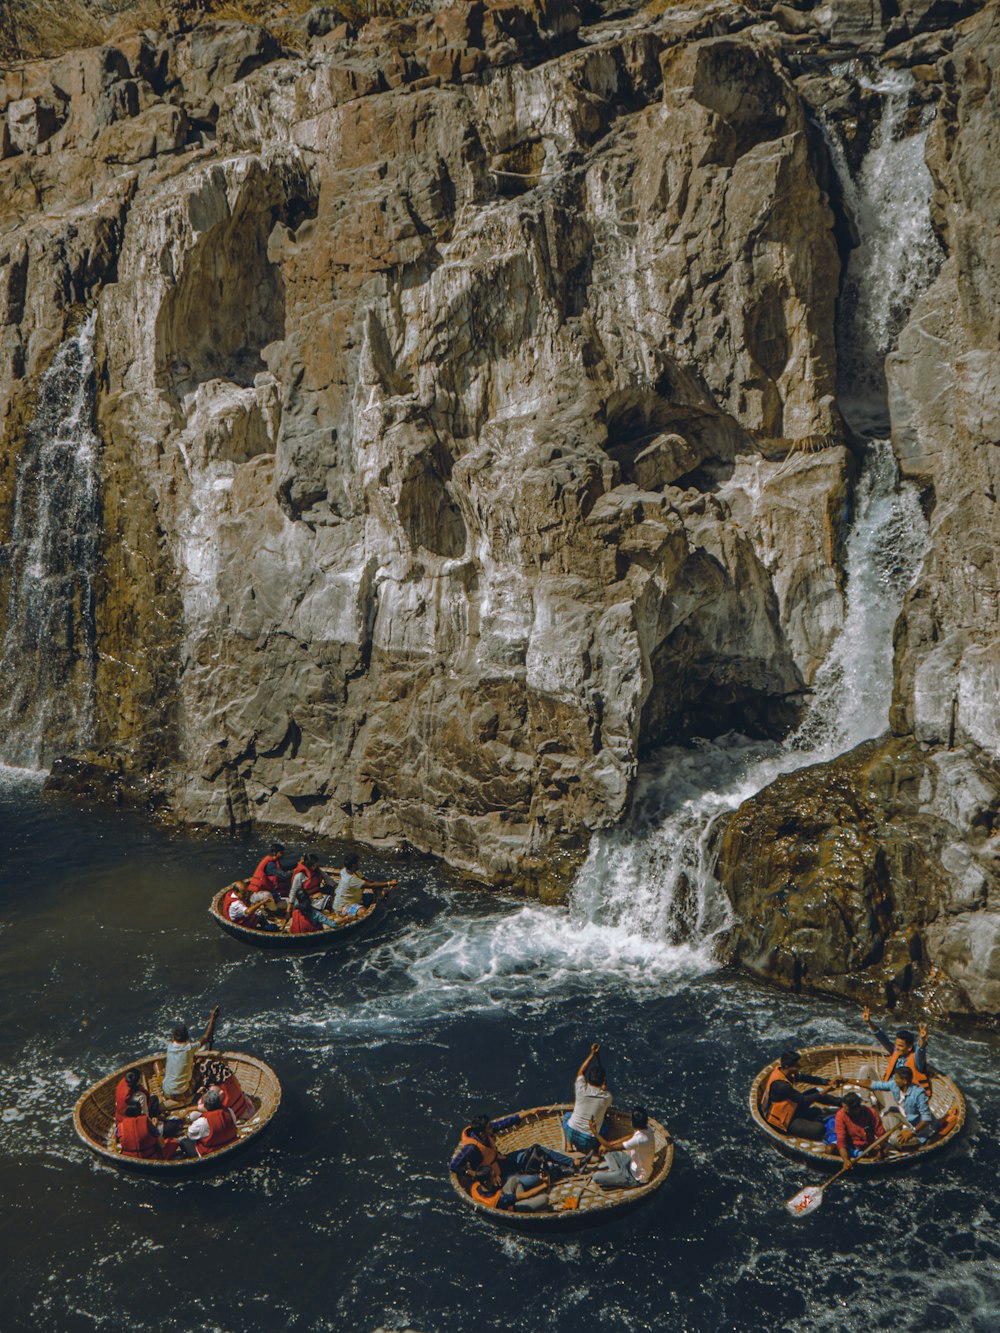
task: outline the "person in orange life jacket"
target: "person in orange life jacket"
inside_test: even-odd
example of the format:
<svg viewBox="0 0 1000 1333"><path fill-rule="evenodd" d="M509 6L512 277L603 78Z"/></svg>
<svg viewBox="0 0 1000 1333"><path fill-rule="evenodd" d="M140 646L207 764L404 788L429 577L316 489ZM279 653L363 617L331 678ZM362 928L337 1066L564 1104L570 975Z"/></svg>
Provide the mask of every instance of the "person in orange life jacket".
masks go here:
<svg viewBox="0 0 1000 1333"><path fill-rule="evenodd" d="M308 933L327 928L334 923L322 913L321 906L329 904L329 897L318 894L323 881L321 872L318 867L318 858L313 855L300 862L293 880L286 910L287 928L293 934ZM310 885L314 885L317 891L317 897L311 896ZM312 865L306 865L306 859L311 860Z"/></svg>
<svg viewBox="0 0 1000 1333"><path fill-rule="evenodd" d="M895 1147L910 1149L915 1148L932 1136L938 1127L926 1091L914 1081L912 1070L906 1065L896 1063L891 1080L856 1080L859 1086L868 1088L877 1094L881 1092L893 1095L892 1105L882 1110L881 1116L887 1131L895 1130L891 1142Z"/></svg>
<svg viewBox="0 0 1000 1333"><path fill-rule="evenodd" d="M856 1092L850 1091L844 1094L841 1107L833 1118L838 1152L845 1167L851 1167L854 1159L886 1132L878 1113L864 1105ZM879 1149L872 1155L878 1156L883 1150Z"/></svg>
<svg viewBox="0 0 1000 1333"><path fill-rule="evenodd" d="M210 1088L199 1102L199 1113L195 1113L188 1127L186 1138L180 1143L181 1150L187 1157L204 1156L215 1151L238 1138L237 1122L231 1110L224 1106L221 1094L218 1089Z"/></svg>
<svg viewBox="0 0 1000 1333"><path fill-rule="evenodd" d="M155 1117L159 1114L159 1098L150 1096L148 1089L142 1081L141 1071L137 1069L129 1069L125 1074L116 1087L115 1119L117 1124L125 1118L127 1102L131 1099L137 1099L144 1114Z"/></svg>
<svg viewBox="0 0 1000 1333"><path fill-rule="evenodd" d="M312 901L314 906L324 911L332 902L331 894L334 888L333 882L320 865L318 855L305 852L292 873L291 888L292 893L299 887L303 888Z"/></svg>
<svg viewBox="0 0 1000 1333"><path fill-rule="evenodd" d="M919 1026L919 1041L908 1029L899 1029L892 1043L883 1029L873 1023L869 1007L865 1006L863 1013L863 1020L889 1056L885 1069L881 1073L871 1064L863 1066L860 1071L860 1078L871 1084L886 1083L889 1088L875 1088L874 1095L884 1118L886 1113L893 1114L896 1103L891 1091L892 1087L891 1081L894 1070L900 1063L910 1068L914 1080L930 1097L932 1089L926 1051L929 1031L924 1023Z"/></svg>
<svg viewBox="0 0 1000 1333"><path fill-rule="evenodd" d="M474 1180L470 1188L471 1197L485 1206L503 1211L532 1212L544 1210L550 1206L549 1194L550 1182L548 1175L544 1172L537 1175L515 1175L507 1178L502 1186L490 1181Z"/></svg>
<svg viewBox="0 0 1000 1333"><path fill-rule="evenodd" d="M497 1148L495 1135L520 1123L522 1118L543 1107L530 1110L493 1120L484 1114L474 1117L462 1132L459 1150L450 1162L450 1170L458 1174L467 1173L498 1187L509 1176L522 1173L529 1162L551 1167L561 1174L572 1172L574 1164L571 1157L537 1145L502 1155Z"/></svg>
<svg viewBox="0 0 1000 1333"><path fill-rule="evenodd" d="M826 1083L814 1076L801 1074L799 1052L787 1051L781 1054L776 1067L769 1075L763 1091L761 1109L768 1124L780 1132L793 1136L819 1141L825 1137L825 1118L818 1106L840 1107L841 1100L828 1095L837 1084L836 1080ZM799 1093L793 1085L806 1082L822 1085L808 1093Z"/></svg>
<svg viewBox="0 0 1000 1333"><path fill-rule="evenodd" d="M643 1106L635 1106L632 1112L632 1133L615 1140L606 1140L598 1134L600 1146L604 1154L603 1162L591 1179L604 1189L623 1189L646 1184L651 1178L655 1162L655 1145L654 1134L648 1127L648 1113Z"/></svg>
<svg viewBox="0 0 1000 1333"><path fill-rule="evenodd" d="M213 1010L204 1033L198 1041L191 1041L186 1024L180 1023L172 1030L172 1039L167 1045L165 1067L162 1082L162 1089L164 1097L174 1102L184 1099L193 1091L194 1057L197 1050L211 1043L219 1011L217 1005Z"/></svg>
<svg viewBox="0 0 1000 1333"><path fill-rule="evenodd" d="M220 1093L223 1106L232 1111L238 1121L249 1119L255 1114L257 1109L253 1101L243 1090L236 1074L221 1060L206 1061L204 1072L206 1091L214 1089ZM202 1109L202 1101L198 1107Z"/></svg>
<svg viewBox="0 0 1000 1333"><path fill-rule="evenodd" d="M282 844L274 842L269 849L268 853L258 864L249 882L251 904L268 907L267 898L271 899L270 910L275 910L276 904L274 900L285 895L289 887L290 875L281 864L285 850Z"/></svg>
<svg viewBox="0 0 1000 1333"><path fill-rule="evenodd" d="M370 881L357 874L358 855L351 853L345 857L342 868L334 868L333 873L339 876L333 907L337 916L352 917L362 915L369 911L376 901L375 890L379 888L393 889L399 883L395 878L388 881Z"/></svg>
<svg viewBox="0 0 1000 1333"><path fill-rule="evenodd" d="M569 1147L585 1153L595 1152L599 1146L597 1135L602 1128L606 1112L612 1103L612 1093L607 1089L604 1071L598 1056L600 1049L599 1043L593 1043L587 1056L580 1067L575 1082L575 1098L573 1110L563 1117L563 1128Z"/></svg>
<svg viewBox="0 0 1000 1333"><path fill-rule="evenodd" d="M273 931L278 928L263 915L264 903L259 907L250 906L250 894L247 884L243 881L236 881L226 892L221 905L221 915L235 924L248 928ZM277 911L277 905L268 894L268 900Z"/></svg>
<svg viewBox="0 0 1000 1333"><path fill-rule="evenodd" d="M178 1144L175 1139L164 1137L163 1132L146 1113L141 1098L135 1097L128 1100L125 1105L123 1118L116 1128L116 1136L123 1155L137 1157L170 1160L177 1151Z"/></svg>

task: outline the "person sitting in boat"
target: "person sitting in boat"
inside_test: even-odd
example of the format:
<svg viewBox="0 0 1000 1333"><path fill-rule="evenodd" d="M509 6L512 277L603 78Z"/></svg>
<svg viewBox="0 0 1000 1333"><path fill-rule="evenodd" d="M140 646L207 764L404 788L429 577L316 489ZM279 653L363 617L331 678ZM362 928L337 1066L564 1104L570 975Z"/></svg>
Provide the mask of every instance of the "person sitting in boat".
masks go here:
<svg viewBox="0 0 1000 1333"><path fill-rule="evenodd" d="M318 855L305 852L292 873L291 890L292 895L298 887L303 889L313 901L313 905L324 911L332 903L333 882L320 866Z"/></svg>
<svg viewBox="0 0 1000 1333"><path fill-rule="evenodd" d="M825 1118L819 1106L840 1107L841 1099L829 1095L837 1085L836 1080L825 1083L817 1077L803 1074L800 1067L801 1057L797 1051L785 1051L780 1056L777 1064L768 1077L761 1095L761 1109L767 1123L782 1134L819 1141L825 1137ZM801 1093L793 1085L806 1082L821 1085L810 1092Z"/></svg>
<svg viewBox="0 0 1000 1333"><path fill-rule="evenodd" d="M279 910L273 898L268 895L267 900L259 906L251 906L249 889L245 881L236 881L226 892L223 898L220 911L223 916L235 924L248 928L273 931L278 928L263 914L269 902L273 910Z"/></svg>
<svg viewBox="0 0 1000 1333"><path fill-rule="evenodd" d="M142 1098L132 1097L125 1104L123 1117L116 1128L116 1138L123 1155L137 1158L169 1160L174 1156L179 1146L176 1140L164 1136L163 1132L146 1112Z"/></svg>
<svg viewBox="0 0 1000 1333"><path fill-rule="evenodd" d="M238 1121L242 1122L253 1117L257 1109L253 1100L244 1092L236 1074L221 1060L205 1061L205 1067L203 1072L206 1091L214 1089L220 1093L223 1105L232 1111ZM199 1109L203 1109L203 1097L199 1104Z"/></svg>
<svg viewBox="0 0 1000 1333"><path fill-rule="evenodd" d="M333 871L339 878L333 905L335 913L339 916L350 918L366 914L374 905L376 898L375 890L381 888L393 889L399 883L395 878L388 881L370 881L357 874L359 859L356 854L350 853L344 859L343 866Z"/></svg>
<svg viewBox="0 0 1000 1333"><path fill-rule="evenodd" d="M194 1058L197 1050L211 1043L219 1011L217 1005L212 1011L205 1031L200 1039L195 1041L190 1038L187 1026L181 1022L172 1030L172 1038L167 1044L165 1068L162 1081L163 1096L174 1102L183 1102L193 1091Z"/></svg>
<svg viewBox="0 0 1000 1333"><path fill-rule="evenodd" d="M878 1113L863 1103L857 1092L849 1091L843 1096L842 1103L834 1118L834 1129L838 1153L845 1167L853 1166L853 1160L859 1156L886 1132Z"/></svg>
<svg viewBox="0 0 1000 1333"><path fill-rule="evenodd" d="M159 1114L159 1098L150 1096L148 1089L143 1080L141 1070L134 1068L126 1071L116 1088L115 1101L115 1122L120 1123L125 1117L127 1104L131 1098L137 1100L141 1106L143 1114L154 1117Z"/></svg>
<svg viewBox="0 0 1000 1333"><path fill-rule="evenodd" d="M914 1079L911 1069L906 1065L897 1064L890 1080L855 1080L858 1085L877 1093L889 1093L893 1102L880 1111L886 1132L893 1132L889 1142L895 1147L910 1150L919 1147L937 1131L937 1123L932 1113L928 1094Z"/></svg>
<svg viewBox="0 0 1000 1333"><path fill-rule="evenodd" d="M599 1058L600 1044L593 1043L587 1056L579 1068L575 1082L575 1100L573 1110L563 1118L564 1133L569 1146L584 1153L596 1152L599 1147L598 1135L603 1125L605 1116L612 1103L612 1094L607 1088L605 1074Z"/></svg>
<svg viewBox="0 0 1000 1333"><path fill-rule="evenodd" d="M538 1175L514 1175L507 1178L502 1186L491 1181L474 1180L469 1191L472 1198L482 1205L504 1211L525 1212L541 1211L550 1207L549 1190L551 1181L545 1172Z"/></svg>
<svg viewBox="0 0 1000 1333"><path fill-rule="evenodd" d="M318 893L314 898L310 891L310 884L322 886L322 873L318 869L318 858L313 856L314 867L306 867L300 861L300 867L307 873L296 873L289 896L286 912L288 923L287 930L292 934L310 933L330 927L333 923L321 910L330 903L329 897ZM310 878L310 871L316 871Z"/></svg>
<svg viewBox="0 0 1000 1333"><path fill-rule="evenodd" d="M186 1137L181 1143L181 1149L187 1157L204 1156L220 1149L238 1138L237 1121L232 1111L224 1106L220 1090L211 1087L203 1096L199 1103L199 1110L189 1124Z"/></svg>
<svg viewBox="0 0 1000 1333"><path fill-rule="evenodd" d="M636 1106L631 1113L632 1133L615 1140L605 1140L598 1134L600 1146L604 1156L603 1163L593 1174L593 1181L604 1189L617 1189L630 1188L648 1183L652 1176L655 1160L655 1142L653 1133L648 1126L648 1113L644 1107Z"/></svg>
<svg viewBox="0 0 1000 1333"><path fill-rule="evenodd" d="M926 1093L928 1098L933 1094L927 1055L928 1030L926 1024L921 1024L918 1030L919 1038L910 1030L900 1029L896 1032L894 1041L890 1042L886 1032L872 1021L870 1008L865 1006L862 1017L869 1029L890 1057L881 1077L873 1066L867 1065L860 1070L861 1077L872 1082L883 1082L891 1080L897 1064L902 1063L910 1069L914 1080ZM881 1095L876 1097L884 1109L890 1109L893 1103L893 1097Z"/></svg>
<svg viewBox="0 0 1000 1333"><path fill-rule="evenodd" d="M570 1174L574 1167L573 1158L537 1144L502 1155L496 1145L496 1134L520 1124L522 1119L544 1108L533 1109L494 1120L484 1114L474 1117L462 1132L459 1150L450 1162L450 1170L458 1174L464 1174L499 1186L510 1176L522 1173L530 1165L534 1174L546 1167L551 1175Z"/></svg>
<svg viewBox="0 0 1000 1333"><path fill-rule="evenodd" d="M269 849L268 853L258 864L250 879L249 884L251 905L260 905L273 911L276 907L275 900L287 894L290 880L289 874L281 864L285 851L283 844L273 843ZM268 908L268 897L272 901Z"/></svg>

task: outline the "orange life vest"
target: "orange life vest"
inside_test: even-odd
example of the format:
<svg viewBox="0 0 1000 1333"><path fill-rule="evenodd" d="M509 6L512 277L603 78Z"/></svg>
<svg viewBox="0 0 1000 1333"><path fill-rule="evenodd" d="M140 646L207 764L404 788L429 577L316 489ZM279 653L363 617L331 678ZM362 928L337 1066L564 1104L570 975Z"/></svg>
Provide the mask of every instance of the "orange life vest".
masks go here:
<svg viewBox="0 0 1000 1333"><path fill-rule="evenodd" d="M931 1080L925 1072L918 1070L915 1058L915 1051L911 1051L905 1058L904 1063L912 1071L914 1083L921 1087L927 1094L929 1098L932 1094L932 1087ZM892 1079L893 1072L898 1062L901 1053L894 1050L887 1065L884 1078L887 1082Z"/></svg>
<svg viewBox="0 0 1000 1333"><path fill-rule="evenodd" d="M139 1084L134 1091L123 1077L116 1086L115 1102L115 1117L116 1123L121 1123L126 1117L126 1103L134 1096L140 1099L143 1103L144 1111L148 1110L148 1096L145 1089Z"/></svg>
<svg viewBox="0 0 1000 1333"><path fill-rule="evenodd" d="M477 1148L481 1154L483 1166L492 1167L497 1161L499 1157L499 1152L496 1146L491 1132L487 1131L489 1138L489 1142L484 1142L471 1134L468 1126L461 1132L460 1147L473 1146Z"/></svg>
<svg viewBox="0 0 1000 1333"><path fill-rule="evenodd" d="M292 876L293 883L297 874L302 873L305 877L302 887L311 896L319 893L323 886L323 878L319 867L310 868L305 865L304 861L300 861L294 868Z"/></svg>
<svg viewBox="0 0 1000 1333"><path fill-rule="evenodd" d="M274 873L268 873L266 867L271 863L277 864L277 858L273 855L269 854L260 861L251 878L248 886L251 893L267 890L275 895L280 890L280 881Z"/></svg>
<svg viewBox="0 0 1000 1333"><path fill-rule="evenodd" d="M207 1110L202 1112L210 1127L210 1135L196 1143L197 1152L203 1156L216 1150L235 1140L238 1136L237 1126L231 1112L224 1107L217 1110Z"/></svg>
<svg viewBox="0 0 1000 1333"><path fill-rule="evenodd" d="M147 1115L132 1117L127 1117L120 1122L117 1132L119 1141L123 1154L143 1158L160 1157L159 1140Z"/></svg>
<svg viewBox="0 0 1000 1333"><path fill-rule="evenodd" d="M777 1065L769 1075L763 1091L762 1103L767 1123L778 1129L782 1132L786 1132L788 1127L795 1116L797 1105L793 1100L787 1100L771 1101L771 1089L774 1083L780 1080L789 1082L786 1073Z"/></svg>
<svg viewBox="0 0 1000 1333"><path fill-rule="evenodd" d="M221 1092L225 1106L231 1110L238 1120L246 1119L254 1113L254 1107L244 1092L235 1073L231 1073L227 1079L221 1084Z"/></svg>
<svg viewBox="0 0 1000 1333"><path fill-rule="evenodd" d="M292 914L291 923L289 929L289 933L295 935L305 933L312 933L317 931L321 928L312 922L296 907Z"/></svg>
<svg viewBox="0 0 1000 1333"><path fill-rule="evenodd" d="M476 1180L471 1187L470 1194L477 1202L487 1207L496 1208L502 1193L502 1188L488 1187Z"/></svg>

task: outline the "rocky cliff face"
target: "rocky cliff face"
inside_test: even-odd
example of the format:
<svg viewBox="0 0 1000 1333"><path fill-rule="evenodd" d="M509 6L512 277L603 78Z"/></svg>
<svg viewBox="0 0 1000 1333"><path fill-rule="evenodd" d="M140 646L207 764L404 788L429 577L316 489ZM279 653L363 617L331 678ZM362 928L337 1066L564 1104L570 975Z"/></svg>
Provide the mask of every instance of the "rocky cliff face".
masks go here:
<svg viewBox="0 0 1000 1333"><path fill-rule="evenodd" d="M794 722L844 620L843 542L858 468L838 405L837 294L856 237L820 121L859 158L871 137L870 96L835 63L860 43L917 66L915 102L938 105L930 154L945 261L912 315L888 371L893 427L904 469L926 495L933 549L900 623L895 721L907 754L930 774L964 763L987 783L998 726L983 667L996 673L996 589L984 613L996 468L991 376L997 375L989 155L980 150L992 132L991 11L936 32L956 16L919 4L892 24L854 4L758 11L723 2L608 17L567 3L464 4L354 29L321 9L299 25L294 50L264 28L227 21L151 33L47 62L19 64L3 75L0 143L0 532L23 522L27 446L39 384L86 310L97 308L95 425L101 441L101 547L90 619L71 600L55 676L42 644L48 689L74 688L81 658L94 663L89 735L7 724L22 753L46 763L86 746L85 769L154 795L184 819L240 827L253 819L369 839L403 839L495 881L563 892L594 831L620 822L628 810L638 766L656 745L735 728L779 738ZM799 945L747 943L771 910L758 901L773 866L748 879L737 816L722 878L747 926L732 946L763 972L803 981ZM946 923L929 897L921 948L949 958L990 913L992 886ZM955 857L980 854L934 794L926 797ZM819 802L801 833L827 818L857 824L861 789L832 809ZM0 569L0 631L16 622L16 565ZM848 969L865 972L872 949L856 949ZM806 984L827 984L821 961Z"/></svg>

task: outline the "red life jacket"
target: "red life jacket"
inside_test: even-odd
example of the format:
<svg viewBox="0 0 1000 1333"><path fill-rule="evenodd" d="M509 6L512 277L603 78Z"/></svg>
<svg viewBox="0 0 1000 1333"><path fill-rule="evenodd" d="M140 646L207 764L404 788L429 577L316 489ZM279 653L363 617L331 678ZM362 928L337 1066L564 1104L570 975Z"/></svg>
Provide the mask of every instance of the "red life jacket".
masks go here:
<svg viewBox="0 0 1000 1333"><path fill-rule="evenodd" d="M238 1138L238 1130L232 1114L226 1107L215 1110L207 1110L202 1112L210 1127L210 1135L196 1143L197 1152L202 1156L215 1151Z"/></svg>
<svg viewBox="0 0 1000 1333"><path fill-rule="evenodd" d="M771 1091L773 1085L780 1080L789 1082L787 1074L777 1065L769 1075L766 1081L762 1096L762 1105L767 1123L782 1132L787 1132L788 1127L795 1116L797 1105L793 1100L783 1100L773 1101Z"/></svg>
<svg viewBox="0 0 1000 1333"><path fill-rule="evenodd" d="M151 1122L146 1114L140 1116L124 1118L119 1125L117 1131L120 1146L123 1154L143 1158L151 1158L160 1156L159 1138L153 1131Z"/></svg>
<svg viewBox="0 0 1000 1333"><path fill-rule="evenodd" d="M483 1166L492 1167L497 1161L499 1157L499 1152L497 1148L491 1131L487 1131L488 1137L487 1143L471 1134L469 1127L463 1129L460 1141L460 1147L473 1146L477 1148L481 1154Z"/></svg>
<svg viewBox="0 0 1000 1333"><path fill-rule="evenodd" d="M292 875L293 883L296 876L301 873L306 877L302 886L307 893L311 896L318 894L323 886L323 878L319 867L310 868L305 865L304 861L300 861L296 866Z"/></svg>
<svg viewBox="0 0 1000 1333"><path fill-rule="evenodd" d="M502 1193L502 1188L484 1185L482 1182L476 1181L472 1184L470 1191L471 1196L479 1203L487 1207L496 1208Z"/></svg>
<svg viewBox="0 0 1000 1333"><path fill-rule="evenodd" d="M258 914L256 909L250 908L234 890L230 889L226 892L221 905L220 914L228 921L234 924L248 928L255 928L258 924ZM234 901L239 901L247 909L245 915L237 919L230 916L230 908Z"/></svg>
<svg viewBox="0 0 1000 1333"><path fill-rule="evenodd" d="M317 931L321 928L314 924L295 907L292 914L289 932L294 935L305 933L312 933Z"/></svg>
<svg viewBox="0 0 1000 1333"><path fill-rule="evenodd" d="M255 1108L244 1092L235 1073L231 1073L221 1086L221 1092L224 1103L233 1113L238 1120L244 1120L253 1115Z"/></svg>
<svg viewBox="0 0 1000 1333"><path fill-rule="evenodd" d="M909 1067L913 1075L913 1081L925 1091L930 1099L932 1093L932 1085L930 1077L924 1072L917 1069L915 1055L915 1051L911 1050L904 1059L904 1064ZM900 1057L900 1052L894 1050L887 1065L884 1077L885 1081L890 1081Z"/></svg>
<svg viewBox="0 0 1000 1333"><path fill-rule="evenodd" d="M278 894L281 882L276 874L266 871L269 864L277 865L277 858L269 854L260 861L249 882L248 886L251 893L267 890L273 894Z"/></svg>

